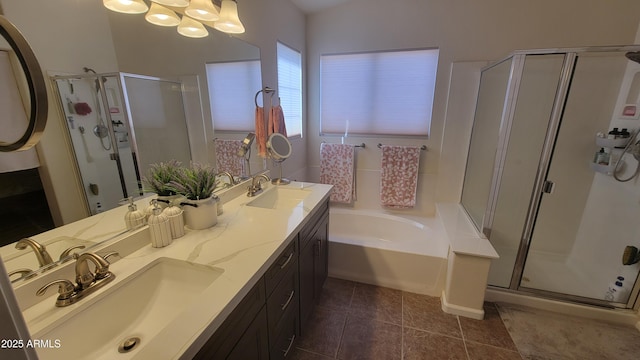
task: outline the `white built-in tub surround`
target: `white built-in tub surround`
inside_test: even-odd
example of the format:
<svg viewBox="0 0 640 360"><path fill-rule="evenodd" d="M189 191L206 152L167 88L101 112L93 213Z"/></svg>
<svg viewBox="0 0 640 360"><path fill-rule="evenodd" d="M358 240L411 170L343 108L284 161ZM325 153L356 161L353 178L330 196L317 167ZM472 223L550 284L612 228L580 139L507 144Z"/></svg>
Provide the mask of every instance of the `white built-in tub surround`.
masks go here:
<svg viewBox="0 0 640 360"><path fill-rule="evenodd" d="M334 277L383 286L410 292L439 297L444 287L447 268L447 259L449 244L439 217L420 217L395 213L391 214L381 210L356 210L333 206L330 210L329 249L329 274Z"/></svg>
<svg viewBox="0 0 640 360"><path fill-rule="evenodd" d="M218 225L205 230L193 231L187 230L185 236L174 240L172 244L163 248L152 248L150 243L112 264L110 270L117 276L111 284L73 305L62 308L55 308L56 291L49 292L47 298L22 312L33 338L43 338L58 323L73 316L81 306L93 303L104 293L147 265L160 258L172 258L212 267L220 273L219 277L194 300L177 317L151 337L141 341L138 349L126 354L117 354L117 344L107 344L86 357L91 359L108 358L128 359L133 358L147 359L192 358L205 342L209 338L287 246L293 240L321 203L328 198L331 185L293 182L279 188L302 189L310 193L294 208L270 209L246 205L251 201L269 193L276 185L267 184L263 194L250 198L242 194L224 203L224 213L218 217ZM64 348L65 338L60 338L62 348L47 351L40 349L38 353L42 359L55 358L64 358ZM86 332L98 327L100 323L86 324Z"/></svg>
<svg viewBox="0 0 640 360"><path fill-rule="evenodd" d="M483 305L488 281L488 275L491 261L499 257L497 253L489 241L477 232L461 205L456 203L437 203L437 217L441 219L450 244L448 262L447 278L445 288L442 292L441 300L442 310L447 313L459 315L477 319L483 319L484 315Z"/></svg>

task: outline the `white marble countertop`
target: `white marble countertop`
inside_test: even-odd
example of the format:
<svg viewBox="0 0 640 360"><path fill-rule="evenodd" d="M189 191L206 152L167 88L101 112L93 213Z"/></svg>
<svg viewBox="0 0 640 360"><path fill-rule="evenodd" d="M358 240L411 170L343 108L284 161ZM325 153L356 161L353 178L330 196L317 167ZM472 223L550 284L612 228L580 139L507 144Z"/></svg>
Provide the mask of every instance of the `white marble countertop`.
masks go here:
<svg viewBox="0 0 640 360"><path fill-rule="evenodd" d="M288 210L265 209L245 205L253 199L242 194L224 204L224 213L218 217L218 224L211 228L197 231L187 230L185 236L177 239L169 246L157 249L147 245L111 265L110 269L116 276L114 281L76 304L58 309L54 305L57 294L52 290L46 299L22 311L33 339L48 331L58 323L70 317L99 298L100 294L122 281L156 259L164 257L188 261L217 268L223 272L196 300L171 323L137 349L127 354L117 354L120 359L160 359L192 358L197 351L222 323L308 221L318 205L328 198L331 185L293 182L286 188L303 188L311 192L298 206ZM100 324L87 324L88 331ZM269 184L265 186L265 192L276 185Z"/></svg>

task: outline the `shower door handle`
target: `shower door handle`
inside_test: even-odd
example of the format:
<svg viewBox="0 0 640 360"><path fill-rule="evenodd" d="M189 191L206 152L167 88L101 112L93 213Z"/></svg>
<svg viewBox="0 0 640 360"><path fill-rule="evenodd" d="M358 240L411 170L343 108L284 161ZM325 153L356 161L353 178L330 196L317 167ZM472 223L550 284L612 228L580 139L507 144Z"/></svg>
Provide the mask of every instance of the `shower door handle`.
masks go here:
<svg viewBox="0 0 640 360"><path fill-rule="evenodd" d="M542 191L545 193L552 194L554 190L555 186L555 183L551 182L553 181L546 180L545 181L543 184Z"/></svg>

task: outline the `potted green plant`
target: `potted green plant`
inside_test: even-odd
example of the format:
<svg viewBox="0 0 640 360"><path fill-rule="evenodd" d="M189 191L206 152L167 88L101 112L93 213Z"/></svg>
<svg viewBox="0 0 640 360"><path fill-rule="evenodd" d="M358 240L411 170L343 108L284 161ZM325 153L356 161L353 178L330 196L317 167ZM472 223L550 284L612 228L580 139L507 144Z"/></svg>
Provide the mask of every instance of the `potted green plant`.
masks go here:
<svg viewBox="0 0 640 360"><path fill-rule="evenodd" d="M151 164L146 175L142 178L143 187L143 191L156 193L159 204L162 208L168 206L171 202L176 200L181 197L170 184L173 181L177 179L182 170L181 162L174 160L169 160L171 161Z"/></svg>
<svg viewBox="0 0 640 360"><path fill-rule="evenodd" d="M170 182L169 187L178 194L183 196L187 199L182 202L186 226L195 230L208 228L217 224L217 205L212 193L216 187L216 172L212 167L196 163L192 163L191 167L185 168L181 168L175 179Z"/></svg>

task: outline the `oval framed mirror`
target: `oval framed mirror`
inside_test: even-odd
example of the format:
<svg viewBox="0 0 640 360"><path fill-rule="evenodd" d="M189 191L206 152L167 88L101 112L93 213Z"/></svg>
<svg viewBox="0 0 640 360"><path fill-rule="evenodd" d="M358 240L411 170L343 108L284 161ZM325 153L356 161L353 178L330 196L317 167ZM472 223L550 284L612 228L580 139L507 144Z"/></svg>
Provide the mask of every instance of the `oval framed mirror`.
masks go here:
<svg viewBox="0 0 640 360"><path fill-rule="evenodd" d="M12 49L19 61L25 76L29 92L30 109L29 118L29 122L23 135L16 139L12 139L7 142L0 138L0 152L9 152L29 149L35 145L39 140L44 130L47 120L48 106L46 86L42 71L31 48L26 40L15 26L8 20L4 16L0 15L0 33ZM0 123L0 127L6 125Z"/></svg>
<svg viewBox="0 0 640 360"><path fill-rule="evenodd" d="M278 185L286 185L290 183L290 179L283 178L282 162L291 156L292 151L292 147L291 143L286 136L280 133L274 133L269 136L266 144L268 152L271 157L275 162L279 163L280 171L280 177L272 180L272 183Z"/></svg>

